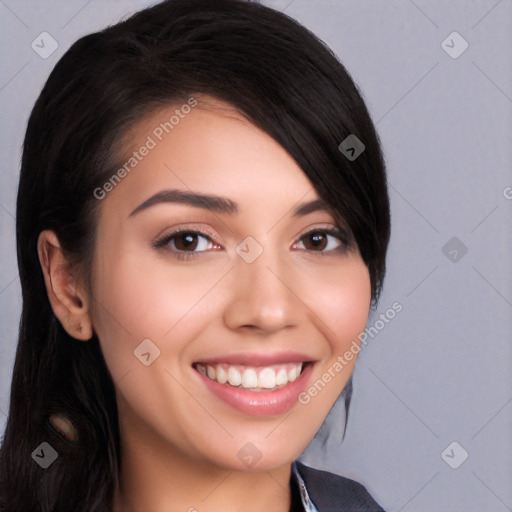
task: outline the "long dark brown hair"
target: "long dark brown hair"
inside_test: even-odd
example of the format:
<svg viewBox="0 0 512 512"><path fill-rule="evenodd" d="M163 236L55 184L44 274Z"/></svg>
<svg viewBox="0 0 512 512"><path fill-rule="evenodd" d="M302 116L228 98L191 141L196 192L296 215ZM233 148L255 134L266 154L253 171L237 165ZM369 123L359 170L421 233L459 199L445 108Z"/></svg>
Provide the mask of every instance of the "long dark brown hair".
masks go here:
<svg viewBox="0 0 512 512"><path fill-rule="evenodd" d="M374 304L381 289L390 230L389 206L384 163L378 137L360 93L342 64L320 40L290 17L257 3L241 0L169 0L139 12L127 20L76 41L55 66L31 113L24 143L17 206L17 252L23 302L21 324L13 374L8 419L0 454L0 507L4 512L110 511L120 463L118 422L114 386L96 337L84 344L71 338L56 319L48 300L36 248L39 233L48 228L56 233L65 252L87 271L93 251L99 202L93 192L109 178L119 162L123 134L140 119L163 105L185 102L191 95L208 95L229 102L274 139L296 160L318 193L350 228L370 274ZM77 429L78 441L70 443L49 426L48 415L59 412L69 415ZM59 455L51 466L44 470L31 457L41 442L48 442ZM353 161L337 148L351 133L364 143L366 149Z"/></svg>

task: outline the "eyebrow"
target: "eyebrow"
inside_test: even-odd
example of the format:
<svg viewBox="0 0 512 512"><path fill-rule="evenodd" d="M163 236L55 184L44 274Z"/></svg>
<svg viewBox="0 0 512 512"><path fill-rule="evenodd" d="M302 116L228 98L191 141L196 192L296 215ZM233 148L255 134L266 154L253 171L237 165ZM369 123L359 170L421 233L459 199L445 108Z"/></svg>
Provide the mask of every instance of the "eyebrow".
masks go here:
<svg viewBox="0 0 512 512"><path fill-rule="evenodd" d="M204 209L218 213L233 215L238 213L239 209L237 203L229 199L224 197L172 189L160 191L143 202L132 211L129 216L130 217L157 204L174 203L186 204L190 206ZM295 217L303 216L316 211L331 211L325 201L321 199L317 199L300 205L293 211L292 216Z"/></svg>
<svg viewBox="0 0 512 512"><path fill-rule="evenodd" d="M217 196L196 193L178 190L164 190L152 196L138 206L130 213L130 217L156 204L169 203L179 203L191 206L205 209L219 213L234 214L238 213L238 208L237 204L229 199Z"/></svg>
<svg viewBox="0 0 512 512"><path fill-rule="evenodd" d="M295 217L303 216L317 211L324 211L330 213L331 209L325 201L321 199L317 199L312 201L311 201L298 206L293 212L292 216Z"/></svg>

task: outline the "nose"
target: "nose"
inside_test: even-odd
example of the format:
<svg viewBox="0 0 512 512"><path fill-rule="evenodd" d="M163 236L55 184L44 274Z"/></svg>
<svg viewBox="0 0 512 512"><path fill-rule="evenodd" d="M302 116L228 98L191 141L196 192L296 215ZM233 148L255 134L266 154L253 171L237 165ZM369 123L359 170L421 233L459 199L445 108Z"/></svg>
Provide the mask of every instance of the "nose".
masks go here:
<svg viewBox="0 0 512 512"><path fill-rule="evenodd" d="M235 267L231 273L230 291L224 312L224 323L229 329L252 331L259 334L269 334L283 329L297 326L304 316L306 307L294 287L292 273L288 265L264 251L262 255L254 262L248 263L240 259L235 263ZM284 270L287 265L289 270Z"/></svg>

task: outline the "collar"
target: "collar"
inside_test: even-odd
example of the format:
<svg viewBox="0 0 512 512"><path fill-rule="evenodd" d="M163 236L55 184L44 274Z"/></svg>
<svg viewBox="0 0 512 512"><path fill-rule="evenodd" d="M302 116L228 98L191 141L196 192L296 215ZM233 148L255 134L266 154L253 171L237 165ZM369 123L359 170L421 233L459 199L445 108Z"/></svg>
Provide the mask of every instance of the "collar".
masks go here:
<svg viewBox="0 0 512 512"><path fill-rule="evenodd" d="M305 484L303 479L298 470L296 462L292 463L292 476L299 490L300 495L303 507L305 512L319 512L315 505L311 501Z"/></svg>
<svg viewBox="0 0 512 512"><path fill-rule="evenodd" d="M383 508L373 499L364 486L357 482L342 476L307 466L296 460L292 466L293 483L298 492L305 512L384 512Z"/></svg>

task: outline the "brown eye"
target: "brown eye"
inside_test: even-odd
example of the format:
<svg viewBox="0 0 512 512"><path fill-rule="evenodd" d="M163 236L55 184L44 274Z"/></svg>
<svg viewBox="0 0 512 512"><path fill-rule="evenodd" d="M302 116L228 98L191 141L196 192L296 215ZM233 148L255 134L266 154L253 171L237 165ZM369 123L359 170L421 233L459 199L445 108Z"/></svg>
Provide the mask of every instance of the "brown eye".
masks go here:
<svg viewBox="0 0 512 512"><path fill-rule="evenodd" d="M327 245L328 241L327 239L327 235L322 233L314 233L307 235L304 239L304 245L307 250L324 250Z"/></svg>
<svg viewBox="0 0 512 512"><path fill-rule="evenodd" d="M152 246L159 251L165 251L166 254L177 260L184 261L188 261L205 254L215 251L219 251L223 249L221 245L215 242L213 236L200 231L188 229L178 229L164 235L159 239L152 242Z"/></svg>
<svg viewBox="0 0 512 512"><path fill-rule="evenodd" d="M325 254L344 249L349 245L346 243L347 238L344 233L336 229L316 229L307 233L300 238L299 244L302 245L301 249L308 251L316 252L321 254Z"/></svg>
<svg viewBox="0 0 512 512"><path fill-rule="evenodd" d="M203 233L187 230L181 230L166 235L154 243L154 246L158 248L166 248L172 252L177 253L197 253L204 252L217 247L217 246L209 236Z"/></svg>
<svg viewBox="0 0 512 512"><path fill-rule="evenodd" d="M171 238L174 242L173 244L175 249L182 251L194 251L197 247L199 243L198 241L199 235L192 233L183 233Z"/></svg>

